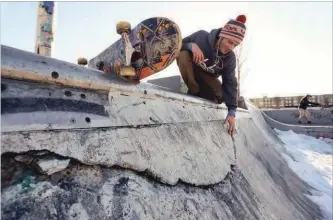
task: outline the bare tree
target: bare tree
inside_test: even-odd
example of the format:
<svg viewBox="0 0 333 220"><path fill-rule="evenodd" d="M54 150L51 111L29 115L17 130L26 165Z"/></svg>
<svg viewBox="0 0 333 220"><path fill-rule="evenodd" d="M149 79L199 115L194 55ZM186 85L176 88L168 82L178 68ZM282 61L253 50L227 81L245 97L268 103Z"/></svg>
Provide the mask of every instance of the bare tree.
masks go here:
<svg viewBox="0 0 333 220"><path fill-rule="evenodd" d="M241 79L244 79L248 73L248 70L244 70L244 64L246 61L247 57L245 53L244 52L244 46L242 42L235 50L236 59L236 63L237 79L238 84L237 87L238 92L237 96L238 100L240 96L240 91Z"/></svg>

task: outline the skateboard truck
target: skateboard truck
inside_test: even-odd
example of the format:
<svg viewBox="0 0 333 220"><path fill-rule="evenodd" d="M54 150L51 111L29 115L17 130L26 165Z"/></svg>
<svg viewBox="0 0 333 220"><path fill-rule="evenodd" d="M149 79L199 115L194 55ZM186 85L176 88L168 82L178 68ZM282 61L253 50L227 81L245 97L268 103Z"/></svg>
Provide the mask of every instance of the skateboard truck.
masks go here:
<svg viewBox="0 0 333 220"><path fill-rule="evenodd" d="M135 51L135 50L132 46L128 35L130 34L131 28L130 23L123 21L121 21L116 24L117 33L121 35L122 39L122 42L124 46L124 59L123 61L125 62L124 66L120 67L120 75L125 76L135 76L135 70L131 65L131 60L132 56Z"/></svg>

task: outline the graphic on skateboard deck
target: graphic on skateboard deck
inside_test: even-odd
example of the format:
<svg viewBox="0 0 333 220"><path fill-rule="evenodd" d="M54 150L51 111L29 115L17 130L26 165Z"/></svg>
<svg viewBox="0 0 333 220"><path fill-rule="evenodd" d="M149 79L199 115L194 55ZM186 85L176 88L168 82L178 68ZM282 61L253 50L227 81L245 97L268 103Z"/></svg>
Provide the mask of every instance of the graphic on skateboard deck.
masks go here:
<svg viewBox="0 0 333 220"><path fill-rule="evenodd" d="M182 40L180 30L177 24L167 18L161 17L155 17L144 20L131 30L130 23L122 21L117 23L117 32L122 37L94 58L88 62L88 67L98 69L108 73L112 73L117 75L124 80L137 82L142 79L159 72L169 66L176 58L180 51L182 44Z"/></svg>

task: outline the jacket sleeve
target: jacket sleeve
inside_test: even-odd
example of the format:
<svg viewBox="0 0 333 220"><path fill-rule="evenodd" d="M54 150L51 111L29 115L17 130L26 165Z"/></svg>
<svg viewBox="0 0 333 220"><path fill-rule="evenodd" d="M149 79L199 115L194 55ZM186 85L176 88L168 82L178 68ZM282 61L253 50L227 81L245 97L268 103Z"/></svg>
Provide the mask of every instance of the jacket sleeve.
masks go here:
<svg viewBox="0 0 333 220"><path fill-rule="evenodd" d="M237 105L237 80L235 75L236 63L236 59L233 59L230 63L229 67L226 68L222 75L222 89L225 103L228 108L228 115L230 115L235 116Z"/></svg>
<svg viewBox="0 0 333 220"><path fill-rule="evenodd" d="M319 106L321 104L314 102L312 102L308 101L308 103L312 106Z"/></svg>
<svg viewBox="0 0 333 220"><path fill-rule="evenodd" d="M182 40L182 46L181 50L193 51L192 50L192 43L195 42L196 38L201 35L201 34L206 31L200 30L186 37Z"/></svg>

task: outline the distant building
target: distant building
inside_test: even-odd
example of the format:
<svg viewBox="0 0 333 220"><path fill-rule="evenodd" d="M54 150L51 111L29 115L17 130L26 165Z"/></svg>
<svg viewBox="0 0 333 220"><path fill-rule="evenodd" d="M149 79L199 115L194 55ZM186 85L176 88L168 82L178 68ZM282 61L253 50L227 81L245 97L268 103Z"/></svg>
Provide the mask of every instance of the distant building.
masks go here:
<svg viewBox="0 0 333 220"><path fill-rule="evenodd" d="M287 97L272 97L254 98L249 100L252 102L260 108L283 108L294 107L298 107L300 101L303 96L291 96ZM333 105L333 95L331 94L326 94L322 95L312 95L312 98L310 98L310 101L316 102L321 104L324 107L332 107Z"/></svg>

